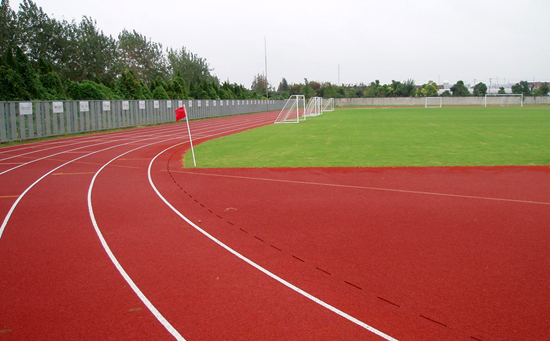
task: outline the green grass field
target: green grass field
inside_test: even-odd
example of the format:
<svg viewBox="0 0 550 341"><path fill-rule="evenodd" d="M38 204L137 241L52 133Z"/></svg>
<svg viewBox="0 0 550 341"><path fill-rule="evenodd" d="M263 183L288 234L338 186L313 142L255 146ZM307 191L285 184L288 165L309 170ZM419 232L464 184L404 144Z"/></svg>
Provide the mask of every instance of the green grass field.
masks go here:
<svg viewBox="0 0 550 341"><path fill-rule="evenodd" d="M295 124L275 124L202 143L195 148L198 167L385 167L418 166L483 166L506 165L550 165L550 109L546 107L456 107L427 109L415 107L411 108L372 109L341 109ZM192 165L191 154L185 155L185 165Z"/></svg>

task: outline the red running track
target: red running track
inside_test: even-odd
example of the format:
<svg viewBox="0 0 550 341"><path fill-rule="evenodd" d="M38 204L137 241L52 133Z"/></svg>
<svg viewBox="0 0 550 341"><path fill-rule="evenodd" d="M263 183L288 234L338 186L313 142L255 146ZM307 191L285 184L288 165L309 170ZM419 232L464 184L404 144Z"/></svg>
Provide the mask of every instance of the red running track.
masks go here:
<svg viewBox="0 0 550 341"><path fill-rule="evenodd" d="M0 148L0 212L3 223L0 233L0 340L155 339L219 340L223 339L274 340L286 339L367 340L540 340L550 337L550 167L325 169L182 169L180 159L188 147L184 126L177 124ZM273 122L277 112L192 122L193 139L204 140ZM186 222L163 201L161 197L192 223Z"/></svg>

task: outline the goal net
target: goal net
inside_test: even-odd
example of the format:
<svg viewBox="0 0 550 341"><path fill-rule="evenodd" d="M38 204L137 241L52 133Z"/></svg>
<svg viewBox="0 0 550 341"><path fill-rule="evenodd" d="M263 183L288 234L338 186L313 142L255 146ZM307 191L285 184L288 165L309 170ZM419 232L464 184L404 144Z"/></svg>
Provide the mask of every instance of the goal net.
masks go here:
<svg viewBox="0 0 550 341"><path fill-rule="evenodd" d="M320 97L311 97L308 102L305 111L304 116L307 117L311 117L318 116L322 114L322 107L321 109L322 103L322 98Z"/></svg>
<svg viewBox="0 0 550 341"><path fill-rule="evenodd" d="M304 113L305 105L305 95L293 95L286 101L285 105L279 114L274 123L299 123L300 120Z"/></svg>
<svg viewBox="0 0 550 341"><path fill-rule="evenodd" d="M523 107L523 94L485 94L485 107L490 106L500 106L504 107L511 106L519 106Z"/></svg>
<svg viewBox="0 0 550 341"><path fill-rule="evenodd" d="M334 111L334 98L330 98L326 100L325 101L322 108L322 112L330 112Z"/></svg>
<svg viewBox="0 0 550 341"><path fill-rule="evenodd" d="M442 97L425 97L425 108L441 108L442 106Z"/></svg>

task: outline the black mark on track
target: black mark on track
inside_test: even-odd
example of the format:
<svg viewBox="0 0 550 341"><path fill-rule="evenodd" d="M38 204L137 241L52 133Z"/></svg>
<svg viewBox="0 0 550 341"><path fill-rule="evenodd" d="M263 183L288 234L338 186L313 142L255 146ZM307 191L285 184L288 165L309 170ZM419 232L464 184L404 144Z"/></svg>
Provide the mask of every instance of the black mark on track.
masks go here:
<svg viewBox="0 0 550 341"><path fill-rule="evenodd" d="M427 320L440 325L446 327L447 327L447 325L432 319L422 315L419 316Z"/></svg>

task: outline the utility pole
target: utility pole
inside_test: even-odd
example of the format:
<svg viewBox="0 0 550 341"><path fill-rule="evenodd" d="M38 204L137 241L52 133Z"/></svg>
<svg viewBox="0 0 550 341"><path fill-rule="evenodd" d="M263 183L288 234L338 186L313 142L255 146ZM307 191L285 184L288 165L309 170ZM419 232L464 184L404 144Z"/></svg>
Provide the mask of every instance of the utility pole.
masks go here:
<svg viewBox="0 0 550 341"><path fill-rule="evenodd" d="M266 99L267 97L266 104L266 108L268 112L269 110L269 92L268 94L269 86L268 80L267 65L267 45L266 38L264 35L264 43L265 61L265 72L266 90Z"/></svg>
<svg viewBox="0 0 550 341"><path fill-rule="evenodd" d="M491 84L492 78L490 78L490 82L488 94L489 93L490 95L491 91Z"/></svg>

